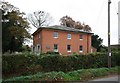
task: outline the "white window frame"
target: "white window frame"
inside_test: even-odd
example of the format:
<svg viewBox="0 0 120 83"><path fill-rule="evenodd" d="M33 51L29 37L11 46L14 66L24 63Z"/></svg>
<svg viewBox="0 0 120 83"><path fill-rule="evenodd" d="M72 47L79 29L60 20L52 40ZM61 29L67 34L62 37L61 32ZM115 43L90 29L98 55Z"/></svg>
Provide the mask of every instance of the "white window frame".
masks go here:
<svg viewBox="0 0 120 83"><path fill-rule="evenodd" d="M82 36L80 33L79 38L79 40L83 40L83 34ZM80 37L81 35L82 37L82 38Z"/></svg>
<svg viewBox="0 0 120 83"><path fill-rule="evenodd" d="M54 34L54 38L58 38L58 32L54 32L53 36Z"/></svg>
<svg viewBox="0 0 120 83"><path fill-rule="evenodd" d="M71 45L69 45L70 46L70 50L68 50L68 46L67 44L67 52L71 52Z"/></svg>
<svg viewBox="0 0 120 83"><path fill-rule="evenodd" d="M71 34L67 34L67 39L71 39L72 35Z"/></svg>
<svg viewBox="0 0 120 83"><path fill-rule="evenodd" d="M58 52L58 44L54 44L54 52ZM55 45L57 45L57 49L55 49Z"/></svg>
<svg viewBox="0 0 120 83"><path fill-rule="evenodd" d="M83 47L81 44L79 47L79 52L82 53L83 53ZM80 47L82 46L82 50L80 50Z"/></svg>

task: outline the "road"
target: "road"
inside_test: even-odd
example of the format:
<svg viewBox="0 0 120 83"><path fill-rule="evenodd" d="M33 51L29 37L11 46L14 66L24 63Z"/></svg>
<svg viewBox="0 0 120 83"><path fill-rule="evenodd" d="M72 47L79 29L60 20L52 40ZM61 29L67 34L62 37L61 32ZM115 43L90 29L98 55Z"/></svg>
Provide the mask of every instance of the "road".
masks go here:
<svg viewBox="0 0 120 83"><path fill-rule="evenodd" d="M110 76L112 77L108 77L96 79L92 80L93 81L118 81L118 76Z"/></svg>
<svg viewBox="0 0 120 83"><path fill-rule="evenodd" d="M120 76L116 75L112 76L111 76L100 78L95 79L84 82L78 82L80 81L72 82L67 82L68 83L120 83ZM65 82L65 83L66 83L66 82Z"/></svg>

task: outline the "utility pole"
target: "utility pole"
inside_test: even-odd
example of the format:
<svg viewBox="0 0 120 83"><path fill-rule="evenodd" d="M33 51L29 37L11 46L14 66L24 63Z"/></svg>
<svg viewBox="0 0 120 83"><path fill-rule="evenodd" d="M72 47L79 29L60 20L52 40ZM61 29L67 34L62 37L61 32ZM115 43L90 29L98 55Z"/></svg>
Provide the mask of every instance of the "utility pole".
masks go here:
<svg viewBox="0 0 120 83"><path fill-rule="evenodd" d="M118 3L118 43L120 46L120 0Z"/></svg>
<svg viewBox="0 0 120 83"><path fill-rule="evenodd" d="M110 39L110 8L111 0L108 0L108 68L111 68L111 52Z"/></svg>

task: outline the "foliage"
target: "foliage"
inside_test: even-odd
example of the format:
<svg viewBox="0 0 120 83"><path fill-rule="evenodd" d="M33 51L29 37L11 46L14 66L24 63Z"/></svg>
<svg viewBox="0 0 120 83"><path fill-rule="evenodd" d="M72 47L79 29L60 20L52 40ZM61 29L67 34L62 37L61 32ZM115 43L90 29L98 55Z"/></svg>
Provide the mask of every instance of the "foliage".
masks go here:
<svg viewBox="0 0 120 83"><path fill-rule="evenodd" d="M28 82L32 81L39 81L37 82L43 81L47 81L51 82L49 81L53 82L60 81L58 82L65 81L86 81L90 79L93 79L99 77L106 76L112 74L118 74L119 71L118 70L119 67L115 67L111 68L102 68L88 69L82 69L69 72L65 73L61 71L57 72L52 71L54 72L43 73L39 73L32 75L26 76L14 77L9 79L3 80L3 82L16 81L22 81L30 83Z"/></svg>
<svg viewBox="0 0 120 83"><path fill-rule="evenodd" d="M31 50L31 48L27 45L23 45L22 47L24 52L30 52Z"/></svg>
<svg viewBox="0 0 120 83"><path fill-rule="evenodd" d="M99 67L97 68L103 67L107 67L107 54L103 53L97 53L95 54L83 55L67 56L55 56L57 55L53 56L48 56L40 58L39 62L37 63L39 64L43 67L44 71L63 71L65 72L74 70L78 69L89 68L94 68ZM115 65L115 64L113 65L114 67ZM114 62L116 63L116 61Z"/></svg>
<svg viewBox="0 0 120 83"><path fill-rule="evenodd" d="M61 21L61 25L69 27L74 27L74 25L75 21L70 17L68 16L64 16L59 20Z"/></svg>
<svg viewBox="0 0 120 83"><path fill-rule="evenodd" d="M103 45L104 46L100 48L100 52L108 52L108 47Z"/></svg>
<svg viewBox="0 0 120 83"><path fill-rule="evenodd" d="M44 54L37 56L35 54L25 53L23 54L9 54L11 55L6 54L5 56L5 53L2 57L2 66L3 78L12 74L17 74L17 76L22 75L35 74L33 73L39 72L43 72L60 71L67 72L80 69L97 68L108 67L107 61L108 55L105 53L94 53L86 55L75 55L67 56L63 56L56 54L55 55L51 54ZM120 60L119 62L120 57L120 53L119 51L117 52L113 52L112 55L112 67L116 66L120 66Z"/></svg>
<svg viewBox="0 0 120 83"><path fill-rule="evenodd" d="M103 47L102 42L103 42L103 38L102 40L98 35L94 35L93 33L92 38L92 46L97 49L97 52L100 52Z"/></svg>
<svg viewBox="0 0 120 83"><path fill-rule="evenodd" d="M119 46L117 47L118 46L113 47L111 44L111 50L112 52L116 52L120 50ZM100 48L100 52L108 52L108 47L107 46L103 46Z"/></svg>
<svg viewBox="0 0 120 83"><path fill-rule="evenodd" d="M83 24L85 23L81 24L81 22L77 21L77 22L72 19L72 18L68 16L64 16L60 19L61 25L74 28L82 30L89 32L91 32L92 31L90 26L88 25Z"/></svg>
<svg viewBox="0 0 120 83"><path fill-rule="evenodd" d="M8 51L12 52L17 51L22 51L22 45L25 39L30 38L31 38L30 33L28 31L29 27L30 28L28 23L26 19L27 18L24 18L25 13L21 12L23 13L20 12L18 8L15 7L7 2L2 2L1 4L1 8L0 8L2 11L2 43L3 41L2 45L2 49L3 53Z"/></svg>
<svg viewBox="0 0 120 83"><path fill-rule="evenodd" d="M4 54L2 58L2 62L3 68L2 66L3 79L5 75L6 76L9 76L10 73L10 75L13 74L14 75L15 74L20 75L24 75L33 74L42 70L41 68L42 68L40 65L36 64L37 59L38 60L37 58L38 57L33 54L30 54L26 53L24 54L13 54L7 55L9 54Z"/></svg>
<svg viewBox="0 0 120 83"><path fill-rule="evenodd" d="M48 26L52 20L52 18L49 13L47 13L44 11L35 11L37 12L33 12L33 13L28 15L27 17L30 22L34 27L39 28L43 26Z"/></svg>
<svg viewBox="0 0 120 83"><path fill-rule="evenodd" d="M45 54L54 54L52 55L56 54L59 54L59 52L55 52L49 51Z"/></svg>

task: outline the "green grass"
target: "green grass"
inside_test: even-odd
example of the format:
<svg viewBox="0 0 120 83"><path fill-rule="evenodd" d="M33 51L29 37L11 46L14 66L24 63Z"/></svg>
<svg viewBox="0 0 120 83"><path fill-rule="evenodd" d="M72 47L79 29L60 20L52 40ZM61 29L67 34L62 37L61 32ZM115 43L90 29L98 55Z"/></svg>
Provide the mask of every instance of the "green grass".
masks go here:
<svg viewBox="0 0 120 83"><path fill-rule="evenodd" d="M16 81L27 81L25 82L32 81L86 81L90 79L92 79L98 77L106 76L112 74L118 74L118 72L120 73L120 70L118 71L118 68L120 68L120 67L114 67L112 68L103 68L89 69L82 69L69 72L65 73L61 71L57 72L53 72L55 71L51 72L43 73L39 72L39 73L33 75L25 76L15 77L4 80L3 81L3 82Z"/></svg>

